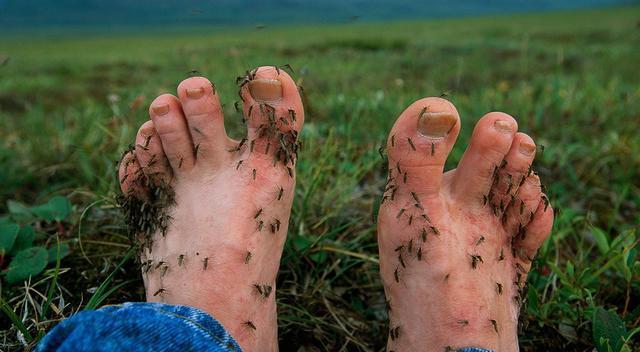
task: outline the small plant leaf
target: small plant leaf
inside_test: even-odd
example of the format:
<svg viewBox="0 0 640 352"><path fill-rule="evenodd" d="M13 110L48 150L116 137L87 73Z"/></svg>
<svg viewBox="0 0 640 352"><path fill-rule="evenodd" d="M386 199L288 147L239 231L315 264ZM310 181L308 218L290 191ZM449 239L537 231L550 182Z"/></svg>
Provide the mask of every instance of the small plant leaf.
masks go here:
<svg viewBox="0 0 640 352"><path fill-rule="evenodd" d="M602 254L606 254L610 251L610 247L607 234L602 230L598 228L594 227L592 229L592 233L597 246L601 253Z"/></svg>
<svg viewBox="0 0 640 352"><path fill-rule="evenodd" d="M13 255L25 249L29 248L33 246L33 242L36 236L35 230L31 226L25 225L20 229L13 247L10 253Z"/></svg>
<svg viewBox="0 0 640 352"><path fill-rule="evenodd" d="M57 250L57 245L53 245L52 247L48 248L48 263L52 263L56 262L57 258L58 248ZM69 244L65 242L61 242L63 243L60 243L60 259L64 258L65 257L71 252Z"/></svg>
<svg viewBox="0 0 640 352"><path fill-rule="evenodd" d="M6 277L8 282L10 284L22 281L32 276L34 276L42 272L45 268L47 264L48 258L47 250L43 247L37 246L39 247L32 247L19 252L12 260L9 266Z"/></svg>
<svg viewBox="0 0 640 352"><path fill-rule="evenodd" d="M52 221L61 221L65 219L70 214L71 210L71 205L69 201L66 197L60 196L55 196L49 200L46 204L41 205L32 207L31 210L33 213L43 220L51 222Z"/></svg>
<svg viewBox="0 0 640 352"><path fill-rule="evenodd" d="M25 222L30 220L33 218L33 214L31 212L28 207L21 203L16 201L9 200L7 203L7 207L12 218L19 222Z"/></svg>
<svg viewBox="0 0 640 352"><path fill-rule="evenodd" d="M12 224L0 224L0 255L4 255L6 253L10 252L14 245L16 239L20 230L20 226L16 224Z"/></svg>
<svg viewBox="0 0 640 352"><path fill-rule="evenodd" d="M606 310L601 307L597 307L594 311L592 321L593 339L599 352L609 351L609 347L614 352L619 352L624 344L623 338L626 336L626 329L624 324L620 317L614 312Z"/></svg>

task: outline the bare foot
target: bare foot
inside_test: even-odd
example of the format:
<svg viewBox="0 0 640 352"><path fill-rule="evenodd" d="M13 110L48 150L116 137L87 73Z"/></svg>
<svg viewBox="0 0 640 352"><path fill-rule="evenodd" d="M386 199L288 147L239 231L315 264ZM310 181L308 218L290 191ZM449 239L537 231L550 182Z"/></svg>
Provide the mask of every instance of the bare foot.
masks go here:
<svg viewBox="0 0 640 352"><path fill-rule="evenodd" d="M304 112L296 84L287 73L274 67L261 67L239 80L243 111L248 129L246 140L236 141L226 136L221 106L214 87L207 79L200 77L188 78L177 87L178 97L167 94L157 97L150 106L151 120L141 126L137 136L135 149L124 156L119 172L129 220L142 244L141 264L148 301L158 301L197 307L211 314L231 333L245 351L277 351L277 323L275 297L275 281L286 236L295 183L294 167L298 146L297 135L303 124Z"/></svg>
<svg viewBox="0 0 640 352"><path fill-rule="evenodd" d="M398 351L442 351L468 347L475 347L504 351L518 351L517 324L523 289L532 259L550 232L553 220L553 211L541 189L538 176L529 170L535 156L536 146L530 137L517 131L517 122L507 114L495 112L487 114L478 121L469 145L457 169L443 173L444 164L460 130L458 111L450 102L439 98L427 98L415 102L400 115L390 134L386 146L389 157L389 177L378 219L378 234L381 274L389 303L390 325L388 349Z"/></svg>

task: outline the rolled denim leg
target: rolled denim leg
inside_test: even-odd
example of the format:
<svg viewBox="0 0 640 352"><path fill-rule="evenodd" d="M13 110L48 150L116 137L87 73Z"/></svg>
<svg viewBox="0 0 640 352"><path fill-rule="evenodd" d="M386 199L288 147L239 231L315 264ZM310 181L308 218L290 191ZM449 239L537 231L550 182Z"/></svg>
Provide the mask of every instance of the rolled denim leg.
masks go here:
<svg viewBox="0 0 640 352"><path fill-rule="evenodd" d="M216 352L241 351L240 347L218 321L203 311L192 307L153 303L126 303L121 305L109 306L93 311L83 311L63 321L45 336L35 350L39 352L52 351L204 351Z"/></svg>

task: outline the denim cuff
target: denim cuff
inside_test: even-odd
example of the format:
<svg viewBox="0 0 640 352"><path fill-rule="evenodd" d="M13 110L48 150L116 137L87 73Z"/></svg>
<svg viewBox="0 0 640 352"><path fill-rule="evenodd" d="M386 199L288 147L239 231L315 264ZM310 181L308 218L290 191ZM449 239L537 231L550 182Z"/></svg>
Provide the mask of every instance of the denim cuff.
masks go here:
<svg viewBox="0 0 640 352"><path fill-rule="evenodd" d="M37 346L36 351L40 352L49 351L133 351L201 351L214 352L241 351L240 347L219 322L205 312L193 307L144 302L145 303L126 303L119 305L107 306L95 311L83 311L63 321L47 334Z"/></svg>

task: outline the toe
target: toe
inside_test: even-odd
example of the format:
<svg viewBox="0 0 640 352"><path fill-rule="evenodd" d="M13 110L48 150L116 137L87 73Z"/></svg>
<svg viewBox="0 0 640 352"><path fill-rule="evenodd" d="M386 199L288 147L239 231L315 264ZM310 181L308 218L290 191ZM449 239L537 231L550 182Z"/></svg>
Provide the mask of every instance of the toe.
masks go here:
<svg viewBox="0 0 640 352"><path fill-rule="evenodd" d="M177 91L188 126L192 141L194 146L198 146L197 165L209 165L219 163L221 159L226 156L225 149L229 142L225 130L222 109L214 86L210 81L203 77L192 77L181 82L178 87Z"/></svg>
<svg viewBox="0 0 640 352"><path fill-rule="evenodd" d="M155 130L153 121L146 121L140 128L136 137L135 154L138 161L141 166L144 173L148 179L157 184L159 182L166 183L170 182L172 171L162 148L161 142Z"/></svg>
<svg viewBox="0 0 640 352"><path fill-rule="evenodd" d="M469 145L462 158L455 173L452 185L453 196L459 199L477 200L478 205L483 204L483 196L487 195L492 185L496 168L500 166L504 158L508 153L517 130L517 123L513 117L500 112L493 112L485 115L479 120L474 129Z"/></svg>
<svg viewBox="0 0 640 352"><path fill-rule="evenodd" d="M119 170L118 174L120 186L122 193L127 196L132 195L139 195L143 194L144 190L141 186L140 177L144 177L141 166L137 160L133 151L129 151L124 154L119 166Z"/></svg>
<svg viewBox="0 0 640 352"><path fill-rule="evenodd" d="M506 233L518 238L523 238L528 225L533 219L542 195L540 179L537 175L532 174L525 178L519 187L517 193L512 197L508 208L504 213L502 218L505 227Z"/></svg>
<svg viewBox="0 0 640 352"><path fill-rule="evenodd" d="M442 98L431 97L416 101L405 110L396 121L387 140L386 148L389 156L390 183L392 188L388 186L387 190L392 192L401 191L404 185L413 192L428 197L438 194L442 180L444 164L454 144L460 129L459 115L453 104Z"/></svg>
<svg viewBox="0 0 640 352"><path fill-rule="evenodd" d="M270 66L263 66L247 73L245 77L238 79L241 86L240 96L243 101L243 111L248 129L247 139L243 140L232 150L243 151L247 150L251 157L266 157L274 161L281 160L287 165L293 165L297 151L297 137L304 121L304 113L301 98L296 84L287 72L276 67Z"/></svg>
<svg viewBox="0 0 640 352"><path fill-rule="evenodd" d="M553 208L550 206L549 201L546 195L542 194L536 209L530 221L526 227L524 236L516 239L515 244L516 251L528 261L529 261L533 258L540 247L550 234L553 225L554 213Z"/></svg>
<svg viewBox="0 0 640 352"><path fill-rule="evenodd" d="M536 147L531 137L523 133L517 133L514 138L510 149L498 168L494 168L495 172L491 189L487 195L487 206L491 207L493 213L501 215L503 223L506 223L508 214L506 210L512 204L516 202L516 194L520 186L523 185L526 179L531 173L531 167L535 154Z"/></svg>
<svg viewBox="0 0 640 352"><path fill-rule="evenodd" d="M155 99L151 105L149 111L155 129L161 141L162 147L175 175L177 176L192 169L194 165L198 149L194 147L188 129L187 123L182 111L181 104L177 98L169 94L164 94Z"/></svg>

